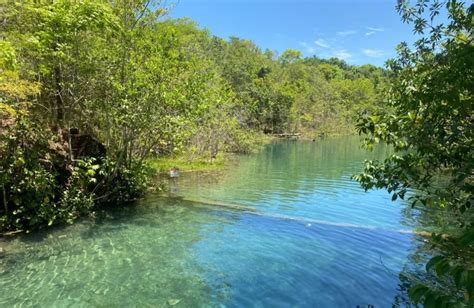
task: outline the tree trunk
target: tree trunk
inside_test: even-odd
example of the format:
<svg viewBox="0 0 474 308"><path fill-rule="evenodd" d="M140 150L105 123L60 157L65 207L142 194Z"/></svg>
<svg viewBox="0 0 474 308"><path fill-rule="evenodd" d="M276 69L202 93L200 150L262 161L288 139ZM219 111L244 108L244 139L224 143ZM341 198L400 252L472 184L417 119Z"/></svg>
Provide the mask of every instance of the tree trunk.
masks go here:
<svg viewBox="0 0 474 308"><path fill-rule="evenodd" d="M6 187L2 186L2 190L3 202L4 205L5 215L8 215L8 207L6 193L5 188Z"/></svg>
<svg viewBox="0 0 474 308"><path fill-rule="evenodd" d="M64 119L64 103L62 95L62 75L60 66L56 66L54 70L56 86L56 91L55 95L56 99L56 107L55 105L56 113L56 119L58 124L62 123Z"/></svg>

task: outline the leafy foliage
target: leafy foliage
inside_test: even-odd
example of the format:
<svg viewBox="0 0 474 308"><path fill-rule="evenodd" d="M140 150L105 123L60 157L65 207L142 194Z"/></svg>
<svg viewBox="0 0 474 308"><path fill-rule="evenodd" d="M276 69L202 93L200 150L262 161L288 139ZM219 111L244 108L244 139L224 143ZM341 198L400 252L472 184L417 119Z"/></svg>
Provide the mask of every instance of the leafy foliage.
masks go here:
<svg viewBox="0 0 474 308"><path fill-rule="evenodd" d="M473 31L474 5L467 5L458 1L418 1L413 7L406 1L399 1L398 8L404 21L413 23L415 33L421 35L412 52L404 42L398 46L399 58L387 62L395 77L386 99L391 109L387 112L366 113L360 117L357 126L360 133L368 134L366 144L369 148L381 140L393 146L397 152L383 162L367 161L364 173L354 177L365 189L386 188L393 194L393 199L404 198L409 189L416 189L415 195L410 197L414 206L418 203L431 210L438 207L448 209L457 219L455 225L440 226L449 236L434 235L433 243L442 253L427 263L427 271L432 272L440 279L435 283L420 283L410 291L413 301L424 303L425 307L474 306L474 243L472 217L474 182L473 174L474 154L473 124L474 54ZM444 7L450 23L435 24L436 18Z"/></svg>
<svg viewBox="0 0 474 308"><path fill-rule="evenodd" d="M304 59L299 51L288 50L278 57L269 50L262 51L253 42L233 37L227 41L213 36L188 19L160 19L168 10L158 1L130 0L108 1L69 1L62 0L45 3L31 1L6 3L0 10L2 23L0 47L0 99L1 205L2 229L32 229L57 223L70 222L104 204L118 204L139 197L146 189L151 173L145 162L167 156L186 157L190 163L220 159L225 152L252 152L264 141L264 134L287 132L301 132L312 138L318 135L351 132L355 110L374 109L375 99L386 79L385 70L370 66L355 67L338 60ZM75 152L73 132L94 141L100 153L83 155Z"/></svg>
<svg viewBox="0 0 474 308"><path fill-rule="evenodd" d="M3 158L0 165L1 174L0 181L3 209L4 213L0 222L2 229L11 230L19 229L28 231L43 225L51 225L55 223L71 222L82 213L88 212L92 205L92 196L86 191L87 183L90 177L90 173L87 169L74 167L70 171L64 164L64 152L59 142L51 132L42 130L36 125L32 123L24 116L20 116L14 119L14 123L8 126L0 136L0 152ZM63 188L62 183L67 181Z"/></svg>

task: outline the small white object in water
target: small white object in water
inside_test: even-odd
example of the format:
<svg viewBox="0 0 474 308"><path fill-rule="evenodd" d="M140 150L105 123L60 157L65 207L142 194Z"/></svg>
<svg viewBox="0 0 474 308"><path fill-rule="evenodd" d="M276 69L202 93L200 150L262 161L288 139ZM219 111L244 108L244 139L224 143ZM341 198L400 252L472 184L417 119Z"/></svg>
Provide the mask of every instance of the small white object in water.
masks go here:
<svg viewBox="0 0 474 308"><path fill-rule="evenodd" d="M169 172L170 177L179 177L179 169L178 169L174 167L170 169Z"/></svg>
<svg viewBox="0 0 474 308"><path fill-rule="evenodd" d="M311 227L311 223L309 223L308 222L307 227Z"/></svg>

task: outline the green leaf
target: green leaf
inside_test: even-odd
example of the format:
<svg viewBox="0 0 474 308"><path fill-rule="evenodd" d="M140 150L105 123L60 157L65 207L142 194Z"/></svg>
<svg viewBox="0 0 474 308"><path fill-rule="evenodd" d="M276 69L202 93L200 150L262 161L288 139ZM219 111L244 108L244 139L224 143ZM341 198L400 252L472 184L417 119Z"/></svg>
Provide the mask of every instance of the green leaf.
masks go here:
<svg viewBox="0 0 474 308"><path fill-rule="evenodd" d="M396 201L398 197L398 194L396 193L395 192L392 196L391 200L394 201Z"/></svg>
<svg viewBox="0 0 474 308"><path fill-rule="evenodd" d="M444 261L445 260L445 256L443 256L439 255L439 256L432 257L426 265L426 270L429 271L434 267L436 267L439 263Z"/></svg>
<svg viewBox="0 0 474 308"><path fill-rule="evenodd" d="M411 299L416 303L420 302L425 295L429 290L429 288L424 285L420 284L418 284L410 288L409 293Z"/></svg>

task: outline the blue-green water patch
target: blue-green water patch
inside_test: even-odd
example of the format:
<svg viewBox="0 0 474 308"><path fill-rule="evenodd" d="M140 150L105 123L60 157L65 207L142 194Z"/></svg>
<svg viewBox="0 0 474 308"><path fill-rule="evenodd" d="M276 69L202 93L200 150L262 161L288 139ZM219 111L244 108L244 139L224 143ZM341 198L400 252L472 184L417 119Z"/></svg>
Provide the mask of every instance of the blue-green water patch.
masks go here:
<svg viewBox="0 0 474 308"><path fill-rule="evenodd" d="M218 174L185 175L168 183L172 191L169 197L151 195L131 207L118 207L73 225L20 236L0 242L7 254L0 260L0 307L295 307L353 307L370 304L380 307L390 307L406 294L400 283L400 273L416 265L412 256L421 241L416 235L399 231L412 229L417 223L403 202L392 203L386 191L363 192L350 176L361 169L364 157L383 158L390 151L382 146L370 155L359 148L357 138L339 138L315 142L283 142L270 145L259 154L240 157L238 164ZM196 203L187 199L200 199Z"/></svg>

